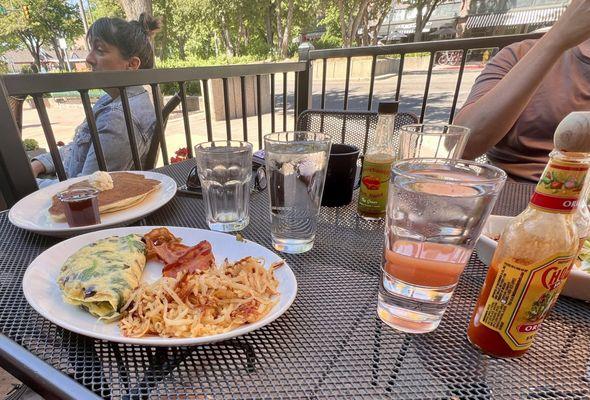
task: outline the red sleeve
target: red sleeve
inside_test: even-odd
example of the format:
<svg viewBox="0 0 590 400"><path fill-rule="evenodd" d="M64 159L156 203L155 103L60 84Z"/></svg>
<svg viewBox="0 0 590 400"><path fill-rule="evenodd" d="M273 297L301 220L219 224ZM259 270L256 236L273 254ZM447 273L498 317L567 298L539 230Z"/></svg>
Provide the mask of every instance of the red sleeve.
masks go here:
<svg viewBox="0 0 590 400"><path fill-rule="evenodd" d="M521 42L515 43L504 48L497 53L486 65L482 72L476 79L467 99L463 105L464 107L475 102L493 88L527 52L535 45L536 40L528 40Z"/></svg>

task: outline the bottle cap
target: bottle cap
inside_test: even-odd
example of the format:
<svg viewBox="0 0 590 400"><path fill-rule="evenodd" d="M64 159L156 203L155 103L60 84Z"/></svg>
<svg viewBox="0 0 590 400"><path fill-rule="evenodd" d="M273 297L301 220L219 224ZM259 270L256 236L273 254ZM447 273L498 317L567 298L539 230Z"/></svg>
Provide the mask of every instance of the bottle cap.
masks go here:
<svg viewBox="0 0 590 400"><path fill-rule="evenodd" d="M396 114L398 111L399 102L397 101L388 101L386 102L380 102L378 106L378 113L381 114Z"/></svg>
<svg viewBox="0 0 590 400"><path fill-rule="evenodd" d="M554 144L555 148L562 151L575 152L590 152L590 112L579 111L577 112L572 112L563 119L557 127L554 136Z"/></svg>

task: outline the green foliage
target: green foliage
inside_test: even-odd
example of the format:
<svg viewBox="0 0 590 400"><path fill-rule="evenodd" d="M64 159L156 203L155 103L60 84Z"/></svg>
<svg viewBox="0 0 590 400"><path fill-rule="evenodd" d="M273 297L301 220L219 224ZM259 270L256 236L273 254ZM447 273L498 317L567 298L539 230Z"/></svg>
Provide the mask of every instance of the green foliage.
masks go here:
<svg viewBox="0 0 590 400"><path fill-rule="evenodd" d="M186 87L186 96L194 96L201 95L201 90L199 81L189 81L185 83ZM179 90L178 84L174 82L169 82L171 83L166 83L160 84L160 88L163 95L172 95L176 94Z"/></svg>
<svg viewBox="0 0 590 400"><path fill-rule="evenodd" d="M0 74L4 74L8 73L8 67L7 63L1 60L0 61Z"/></svg>
<svg viewBox="0 0 590 400"><path fill-rule="evenodd" d="M89 10L93 20L88 22L91 23L97 19L104 17L114 17L125 18L125 15L121 7L116 0L89 0Z"/></svg>
<svg viewBox="0 0 590 400"><path fill-rule="evenodd" d="M39 145L37 141L34 139L30 138L22 140L23 144L23 145L26 151L31 151L39 149Z"/></svg>
<svg viewBox="0 0 590 400"><path fill-rule="evenodd" d="M212 57L205 59L194 57L189 57L184 60L176 59L158 60L156 64L158 68L186 68L193 67L212 66L228 64L244 64L263 61L259 58L261 57L251 56L234 57L230 58L224 56L220 57ZM201 95L201 90L199 81L191 81L186 83L186 95ZM173 95L179 91L178 85L175 83L165 83L160 85L160 89L164 95Z"/></svg>
<svg viewBox="0 0 590 400"><path fill-rule="evenodd" d="M195 57L188 57L183 60L177 59L157 60L156 64L157 68L182 68L206 66L226 65L233 64L244 64L265 61L260 57L250 55L245 56L231 57L224 56L205 58L206 59Z"/></svg>
<svg viewBox="0 0 590 400"><path fill-rule="evenodd" d="M39 67L39 57L41 46L54 43L60 36L71 42L84 32L76 6L61 0L13 0L11 7L16 10L0 18L0 42L18 42L23 46L27 48L35 60L35 62ZM29 18L22 11L24 7L28 7Z"/></svg>
<svg viewBox="0 0 590 400"><path fill-rule="evenodd" d="M342 40L341 36L336 36L326 33L318 40L313 42L314 48L317 49L323 49L338 48L342 47Z"/></svg>
<svg viewBox="0 0 590 400"><path fill-rule="evenodd" d="M31 74L37 72L32 69L34 68L29 65L26 65L22 67L21 72L23 74Z"/></svg>

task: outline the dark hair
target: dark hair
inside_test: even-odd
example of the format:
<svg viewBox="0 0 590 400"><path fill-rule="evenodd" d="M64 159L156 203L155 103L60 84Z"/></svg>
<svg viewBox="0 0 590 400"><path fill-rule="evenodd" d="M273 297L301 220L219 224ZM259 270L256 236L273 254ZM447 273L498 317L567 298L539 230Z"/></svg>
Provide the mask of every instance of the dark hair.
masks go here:
<svg viewBox="0 0 590 400"><path fill-rule="evenodd" d="M117 47L123 56L127 59L135 56L141 60L139 69L151 69L154 65L154 54L150 39L160 28L160 21L150 16L146 13L142 13L137 21L126 21L122 19L105 17L96 20L90 27L86 36L87 41L92 44L97 39L101 40L110 45Z"/></svg>

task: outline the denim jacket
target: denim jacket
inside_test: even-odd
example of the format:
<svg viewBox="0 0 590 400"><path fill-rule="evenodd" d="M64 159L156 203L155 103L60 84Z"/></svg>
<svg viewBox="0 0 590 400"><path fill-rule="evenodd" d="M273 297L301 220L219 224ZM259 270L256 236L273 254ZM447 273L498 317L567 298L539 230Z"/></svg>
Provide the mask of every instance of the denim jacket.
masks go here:
<svg viewBox="0 0 590 400"><path fill-rule="evenodd" d="M113 99L106 93L93 105L93 111L103 153L105 158L108 171L128 170L133 169L133 159L120 97ZM90 130L86 120L77 128L72 142L60 148L59 150L67 177L70 178L90 174L99 170L97 159L92 143ZM153 105L148 92L141 86L127 88L137 146L142 163L146 161L146 158L155 129L156 120ZM51 155L47 153L34 158L43 164L46 170L46 174L55 174L55 167ZM56 179L36 179L40 188L56 182Z"/></svg>

